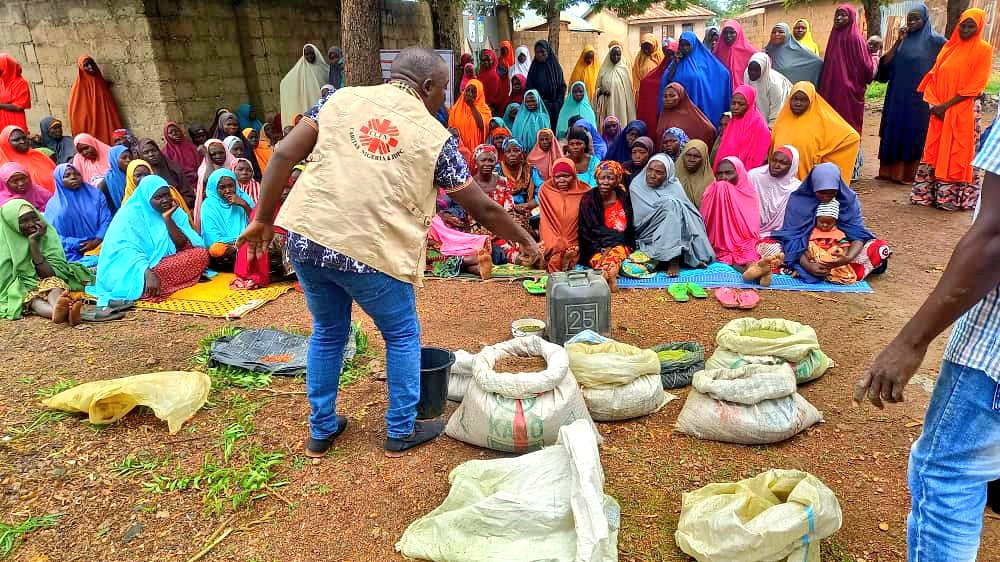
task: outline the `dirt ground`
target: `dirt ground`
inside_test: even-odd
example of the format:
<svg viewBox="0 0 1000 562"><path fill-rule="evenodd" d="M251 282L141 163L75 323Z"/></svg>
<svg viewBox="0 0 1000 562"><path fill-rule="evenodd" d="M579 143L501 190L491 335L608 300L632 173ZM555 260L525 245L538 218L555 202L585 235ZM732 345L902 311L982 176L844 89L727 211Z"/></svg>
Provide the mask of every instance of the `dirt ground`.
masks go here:
<svg viewBox="0 0 1000 562"><path fill-rule="evenodd" d="M102 429L84 425L76 417L41 421L31 433L22 433L43 412L37 393L66 378L81 382L161 370L190 369L200 340L224 324L219 320L133 311L120 323L75 329L54 326L37 318L0 323L0 360L5 366L0 388L0 458L0 521L10 524L43 514L63 513L56 526L27 535L10 558L27 561L185 561L227 523L235 529L203 561L400 561L393 546L409 523L440 504L448 492L447 474L462 461L499 456L445 437L396 461L382 456L386 399L379 358L369 363L369 375L341 392L339 408L352 422L330 457L315 465L300 456L309 410L300 379L276 379L267 391L224 389L211 395L212 407L202 410L177 435L167 436L166 425L148 412L134 412L118 423ZM874 295L764 292L756 317L783 317L815 326L824 350L837 362L834 370L799 390L824 413L825 422L780 445L749 447L695 440L671 432L686 391L659 413L633 421L598 425L606 440L601 450L607 493L619 500L623 514L619 550L623 561L686 560L673 541L682 493L712 482L743 478L774 467L801 469L815 474L837 493L844 513L844 528L822 544L826 560L881 562L904 560L908 497L906 474L908 448L918 436L945 339L934 343L905 404L883 411L851 405L850 390L871 359L912 314L937 281L953 247L970 222L970 214L950 214L908 205L907 188L866 180L857 185L870 229L891 242L895 252L887 274L873 281ZM502 282L429 281L417 294L425 344L472 350L509 338L509 321L526 316L545 318L544 298L528 297L518 286ZM207 451L219 454L222 430L250 412L254 431L237 445L237 457L252 444L287 455L277 471L287 485L234 514L205 515L201 490L158 493L144 491L143 484L153 476L197 469ZM613 297L614 338L646 348L664 342L695 339L711 350L717 329L741 313L725 310L713 301L672 304L664 291L623 291ZM311 321L302 296L293 292L235 324L307 330ZM1000 561L1000 518L986 517L980 560ZM110 471L127 456L166 458L162 465L125 478ZM875 175L878 117L868 116L865 177ZM358 312L379 354L383 345L367 318Z"/></svg>

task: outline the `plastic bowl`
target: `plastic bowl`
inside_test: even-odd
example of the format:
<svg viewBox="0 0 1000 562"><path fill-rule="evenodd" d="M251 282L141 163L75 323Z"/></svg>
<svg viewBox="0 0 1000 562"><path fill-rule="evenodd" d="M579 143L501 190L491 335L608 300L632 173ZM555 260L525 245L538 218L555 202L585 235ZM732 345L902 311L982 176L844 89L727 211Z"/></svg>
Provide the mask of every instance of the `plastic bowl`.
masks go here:
<svg viewBox="0 0 1000 562"><path fill-rule="evenodd" d="M546 327L546 323L540 320L531 318L526 318L522 319L516 320L511 323L511 332L514 337L523 337L535 335L541 337Z"/></svg>

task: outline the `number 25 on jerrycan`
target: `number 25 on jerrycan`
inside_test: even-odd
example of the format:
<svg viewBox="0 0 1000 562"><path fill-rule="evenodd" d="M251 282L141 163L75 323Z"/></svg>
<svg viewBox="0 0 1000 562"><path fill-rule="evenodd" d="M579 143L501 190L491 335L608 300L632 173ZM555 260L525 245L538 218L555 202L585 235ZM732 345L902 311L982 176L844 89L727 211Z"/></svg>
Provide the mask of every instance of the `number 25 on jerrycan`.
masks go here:
<svg viewBox="0 0 1000 562"><path fill-rule="evenodd" d="M558 272L550 274L546 291L547 299L547 316L548 338L551 342L560 345L583 330L591 330L610 338L611 314L611 305L610 290L603 276L596 270Z"/></svg>

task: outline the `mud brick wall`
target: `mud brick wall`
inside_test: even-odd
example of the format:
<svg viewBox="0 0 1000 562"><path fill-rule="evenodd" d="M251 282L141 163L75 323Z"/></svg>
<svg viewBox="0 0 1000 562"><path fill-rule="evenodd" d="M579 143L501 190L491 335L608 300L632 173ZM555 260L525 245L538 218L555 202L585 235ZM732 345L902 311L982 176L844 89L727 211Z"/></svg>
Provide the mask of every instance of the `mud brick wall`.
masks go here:
<svg viewBox="0 0 1000 562"><path fill-rule="evenodd" d="M569 31L567 23L562 22L560 33L558 58L569 88L569 80L577 61L585 46L590 45L594 46L598 53L598 66L602 63L605 55L608 51L607 41L602 41L598 32L583 32ZM548 31L515 31L512 38L514 46L527 45L532 57L534 56L534 46L537 41L548 39Z"/></svg>
<svg viewBox="0 0 1000 562"><path fill-rule="evenodd" d="M794 22L801 18L805 18L810 22L813 37L819 46L821 53L825 53L826 47L833 25L834 15L837 7L844 2L838 0L825 0L807 4L798 4L786 9L782 3L773 4L766 7L763 28L767 34L756 41L751 40L756 47L770 40L770 31L775 24L786 22L790 27L794 26ZM867 38L864 8L859 4L855 4L858 14L858 22L864 36Z"/></svg>
<svg viewBox="0 0 1000 562"><path fill-rule="evenodd" d="M193 122L208 124L219 106L234 109L247 100L257 106L259 114L270 118L278 109L279 84L282 77L298 59L305 43L317 45L323 57L328 47L340 44L340 0L107 0L3 0L0 6L0 52L8 52L21 63L32 90L32 108L27 111L29 126L36 133L39 119L50 114L63 120L68 130L68 101L77 73L76 60L80 54L91 54L109 80L126 126L139 135L160 139L165 121L176 121L185 126ZM383 48L433 44L430 11L425 2L413 3L402 0L383 0Z"/></svg>

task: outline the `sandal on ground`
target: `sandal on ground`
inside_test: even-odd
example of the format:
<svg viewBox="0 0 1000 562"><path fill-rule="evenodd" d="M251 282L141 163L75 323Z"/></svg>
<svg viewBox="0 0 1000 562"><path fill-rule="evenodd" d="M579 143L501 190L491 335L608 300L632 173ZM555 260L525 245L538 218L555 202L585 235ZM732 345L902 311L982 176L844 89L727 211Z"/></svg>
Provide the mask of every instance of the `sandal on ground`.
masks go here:
<svg viewBox="0 0 1000 562"><path fill-rule="evenodd" d="M443 421L439 419L433 419L429 420L416 420L413 433L409 436L404 438L387 438L384 446L385 452L385 456L391 458L398 458L404 456L406 451L414 448L431 441L440 435L444 430L445 425Z"/></svg>
<svg viewBox="0 0 1000 562"><path fill-rule="evenodd" d="M740 303L739 301L737 289L726 287L728 288L719 288L714 291L714 296L724 308L739 308Z"/></svg>
<svg viewBox="0 0 1000 562"><path fill-rule="evenodd" d="M341 435L346 429L348 422L346 416L336 415L338 429L331 435L322 439L317 439L310 436L306 441L304 455L310 458L321 458L325 456L334 443L337 437Z"/></svg>
<svg viewBox="0 0 1000 562"><path fill-rule="evenodd" d="M667 290L670 296L677 302L689 302L688 292L688 288L686 283L671 283Z"/></svg>
<svg viewBox="0 0 1000 562"><path fill-rule="evenodd" d="M693 297L697 299L703 299L707 298L708 294L705 290L700 284L694 283L686 283L689 294Z"/></svg>
<svg viewBox="0 0 1000 562"><path fill-rule="evenodd" d="M548 278L546 274L537 280L527 279L522 282L522 286L530 295L545 295Z"/></svg>
<svg viewBox="0 0 1000 562"><path fill-rule="evenodd" d="M123 312L132 308L135 306L135 301L123 300L110 300L106 308L113 312Z"/></svg>
<svg viewBox="0 0 1000 562"><path fill-rule="evenodd" d="M91 323L99 323L123 319L125 315L122 311L115 311L105 307L90 307L83 310L80 315L80 319L84 322Z"/></svg>
<svg viewBox="0 0 1000 562"><path fill-rule="evenodd" d="M737 308L746 310L750 310L756 307L760 300L760 294L755 290L749 289L747 290L737 290L736 294L738 303Z"/></svg>

